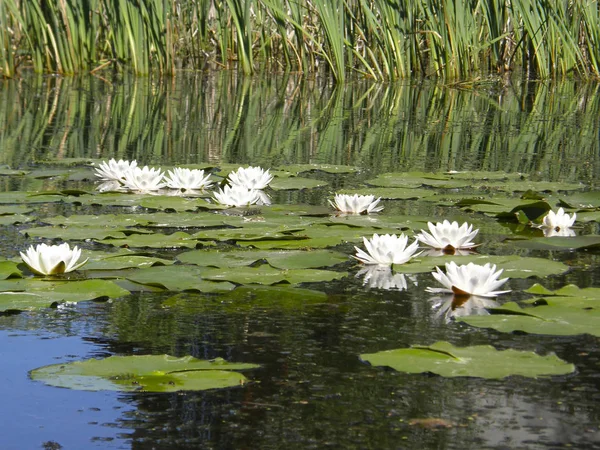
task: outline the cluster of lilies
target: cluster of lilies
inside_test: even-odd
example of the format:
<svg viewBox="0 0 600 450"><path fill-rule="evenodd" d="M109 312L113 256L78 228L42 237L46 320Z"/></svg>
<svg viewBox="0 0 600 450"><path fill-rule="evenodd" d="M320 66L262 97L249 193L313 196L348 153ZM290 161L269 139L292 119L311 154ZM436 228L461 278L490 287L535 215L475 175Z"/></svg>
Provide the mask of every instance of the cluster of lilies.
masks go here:
<svg viewBox="0 0 600 450"><path fill-rule="evenodd" d="M204 170L177 167L164 173L163 169L145 166L141 168L137 166L137 161L119 160L112 159L102 162L96 169L96 174L103 182L97 189L101 191L127 191L144 194L169 192L176 195L184 194L191 195L201 193L212 187L215 183L210 174L205 174ZM263 191L274 178L268 171L258 167L240 168L231 172L226 179L226 184L213 192L213 199L219 204L236 207L270 203L268 195Z"/></svg>
<svg viewBox="0 0 600 450"><path fill-rule="evenodd" d="M356 254L352 256L366 266L357 274L364 276L364 283L376 288L407 290L407 282L404 274L392 272L392 266L404 264L424 253L428 255L458 255L470 253L478 245L473 241L479 230L466 222L461 225L445 220L435 224L428 222L429 231L421 230L410 245L408 236L391 234L380 235L374 234L371 238L363 237L365 250L355 246ZM431 274L444 288L426 288L427 292L448 295L435 299L434 307L447 317L477 313L494 304L493 298L510 291L499 289L509 278L500 278L503 271L492 264L481 265L470 263L460 266L452 261L445 264L445 272L438 267ZM214 184L210 174L206 175L203 170L180 168L171 169L165 176L162 170L148 167L138 168L137 161L111 160L100 164L95 173L104 182L100 190L127 190L137 192L155 192L167 188L186 193L193 193L210 187ZM268 171L258 167L240 168L228 174L225 186L213 192L213 199L220 204L236 207L270 203L269 198L264 191L274 177ZM20 253L23 260L35 274L52 275L74 271L84 265L88 260L80 261L81 251L76 245L72 250L67 243L58 245L42 244L28 247L25 253ZM329 203L341 214L370 214L382 211L383 207L373 195L356 195L337 194ZM556 213L550 209L540 225L546 236L560 235L571 236L575 234L571 228L576 220L576 214L568 215L561 207ZM418 252L421 245L426 248Z"/></svg>

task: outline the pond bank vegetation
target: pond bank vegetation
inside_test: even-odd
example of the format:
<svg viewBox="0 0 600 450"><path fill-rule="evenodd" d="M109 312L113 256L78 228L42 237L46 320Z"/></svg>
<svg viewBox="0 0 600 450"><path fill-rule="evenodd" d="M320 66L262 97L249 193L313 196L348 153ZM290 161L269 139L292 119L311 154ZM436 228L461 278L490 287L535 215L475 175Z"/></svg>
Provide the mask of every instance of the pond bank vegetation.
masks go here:
<svg viewBox="0 0 600 450"><path fill-rule="evenodd" d="M171 0L160 2L149 0L6 0L0 3L0 72L4 78L14 77L23 69L67 75L107 71L130 71L142 76L152 73L172 74L181 69L195 70L234 68L248 75L261 71L293 71L305 74L325 73L339 82L356 75L378 80L393 80L411 77L435 77L447 80L476 80L485 74L523 71L528 77L544 79L574 75L584 78L598 78L600 72L600 14L597 2L559 1L532 2L523 0L422 0L415 2L393 2L386 0L347 0L338 3L325 0Z"/></svg>

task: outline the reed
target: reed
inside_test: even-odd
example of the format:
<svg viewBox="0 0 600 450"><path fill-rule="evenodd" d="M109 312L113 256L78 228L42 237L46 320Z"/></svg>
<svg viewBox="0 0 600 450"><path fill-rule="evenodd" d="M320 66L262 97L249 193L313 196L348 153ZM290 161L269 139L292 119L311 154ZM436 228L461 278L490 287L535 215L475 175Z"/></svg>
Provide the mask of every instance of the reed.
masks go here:
<svg viewBox="0 0 600 450"><path fill-rule="evenodd" d="M346 0L339 2L323 0L62 0L3 0L0 4L0 66L3 77L13 77L19 67L32 67L35 71L69 74L103 70L131 71L141 76L152 73L173 74L176 69L235 68L248 75L265 71L293 71L305 73L326 73L339 83L354 75L380 80L392 80L417 76L431 76L450 81L473 80L497 71L521 70L534 78L555 78L572 75L588 78L600 78L600 13L598 2L554 0L535 2L527 0L423 0L416 2L399 2L387 0Z"/></svg>

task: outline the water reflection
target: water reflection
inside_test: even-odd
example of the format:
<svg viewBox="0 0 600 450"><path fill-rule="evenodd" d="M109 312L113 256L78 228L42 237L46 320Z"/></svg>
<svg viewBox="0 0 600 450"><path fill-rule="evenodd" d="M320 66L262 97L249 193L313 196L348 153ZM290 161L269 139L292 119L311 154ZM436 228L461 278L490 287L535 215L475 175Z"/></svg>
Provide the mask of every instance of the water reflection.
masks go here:
<svg viewBox="0 0 600 450"><path fill-rule="evenodd" d="M375 265L366 265L356 274L356 278L363 278L363 286L367 286L374 289L395 290L400 290L400 291L408 289L407 278L414 285L418 285L417 279L415 277L407 276L401 273L394 273L390 267Z"/></svg>
<svg viewBox="0 0 600 450"><path fill-rule="evenodd" d="M15 80L3 80L0 95L0 138L2 149L0 163L22 168L39 160L56 158L135 159L142 164L184 164L229 162L274 167L294 163L322 163L355 165L375 171L412 170L430 171L475 170L522 172L550 180L572 179L593 181L599 169L598 134L599 101L598 86L566 82L557 85L514 81L495 90L456 90L428 84L379 85L357 81L345 87L292 76L270 77L261 80L239 79L231 71L215 75L189 76L183 73L173 80L122 78L109 83L99 78L26 77Z"/></svg>
<svg viewBox="0 0 600 450"><path fill-rule="evenodd" d="M448 322L457 317L462 317L472 315L489 315L487 308L499 307L499 303L495 299L472 295L468 296L447 295L443 296L434 297L429 300L432 304L432 309L436 311L436 317L443 318Z"/></svg>

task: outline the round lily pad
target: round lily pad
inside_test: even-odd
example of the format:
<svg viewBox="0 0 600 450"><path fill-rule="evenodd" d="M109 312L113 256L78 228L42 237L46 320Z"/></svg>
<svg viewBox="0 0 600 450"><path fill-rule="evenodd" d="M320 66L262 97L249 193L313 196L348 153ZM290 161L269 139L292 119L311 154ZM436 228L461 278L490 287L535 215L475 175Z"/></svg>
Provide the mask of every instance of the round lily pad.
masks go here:
<svg viewBox="0 0 600 450"><path fill-rule="evenodd" d="M500 351L489 345L483 345L467 347L456 347L449 343L440 341L428 346L417 345L405 348L360 355L361 359L375 366L385 366L401 372L412 373L419 373L430 372L446 377L457 377L462 376L498 379L513 375L535 378L540 376L561 375L572 373L575 369L573 365L562 360L552 353L545 356L541 356L533 352L518 351L511 349Z"/></svg>
<svg viewBox="0 0 600 450"><path fill-rule="evenodd" d="M35 369L29 372L31 379L51 386L90 391L108 390L113 391L175 392L180 391L195 391L240 386L247 382L246 377L234 370L246 370L260 367L256 364L240 363L230 363L221 359L211 360L200 360L189 356L178 358L167 355L135 355L131 356L113 356L102 359L95 359L50 365Z"/></svg>

